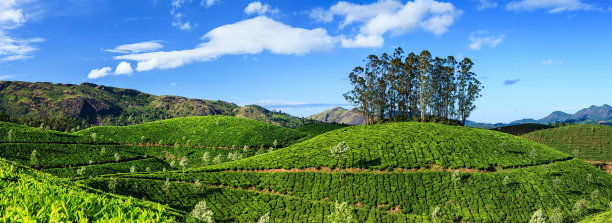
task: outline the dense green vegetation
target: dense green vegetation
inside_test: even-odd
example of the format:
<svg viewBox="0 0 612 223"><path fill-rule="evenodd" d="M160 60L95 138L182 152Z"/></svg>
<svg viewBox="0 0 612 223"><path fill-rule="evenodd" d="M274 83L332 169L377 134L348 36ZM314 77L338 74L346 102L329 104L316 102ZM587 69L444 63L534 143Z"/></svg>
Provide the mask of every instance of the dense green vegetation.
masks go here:
<svg viewBox="0 0 612 223"><path fill-rule="evenodd" d="M527 139L550 146L563 152L585 160L608 162L612 162L612 126L596 125L572 125L568 126L543 130L533 132L522 136Z"/></svg>
<svg viewBox="0 0 612 223"><path fill-rule="evenodd" d="M513 136L493 131L456 126L452 126L430 123L408 122L369 126L369 125L347 127L328 132L284 149L243 160L209 167L208 169L223 169L316 168L322 167L337 168L338 160L330 157L328 150L344 140L352 149L347 155L346 163L342 165L348 168L361 168L379 170L402 168L408 169L419 168L472 168L484 170L500 167L507 168L546 163L558 160L568 159L569 156L546 146Z"/></svg>
<svg viewBox="0 0 612 223"><path fill-rule="evenodd" d="M122 183L123 193L136 195L167 204L178 209L186 209L202 198L213 204L220 204L217 217L224 219L229 216L223 213L233 212L230 216L240 219L251 219L255 216L271 211L273 217L285 222L293 218L294 213L287 213L282 210L299 211L303 212L314 211L316 217L330 212L321 211L309 205L337 200L347 202L352 205L359 219L381 222L403 218L424 220L428 218L435 207L440 207L440 219L474 222L526 222L537 209L543 209L546 216L551 216L554 209L558 208L566 220L579 219L586 215L608 209L608 204L612 198L612 176L596 169L577 159L561 161L543 165L491 173L479 173L435 171L411 172L379 172L373 171L345 173L341 184L336 173L309 171L301 172L253 172L231 171L174 173L170 172L162 173L119 175ZM95 178L84 181L87 185L107 191L108 179ZM578 213L574 213L573 209L576 202L581 199L586 199L585 207ZM166 181L170 182L171 189L167 190L163 188ZM293 202L279 201L287 198L297 199ZM247 206L253 211L239 211ZM196 184L207 185L197 190ZM310 204L302 200L310 200Z"/></svg>
<svg viewBox="0 0 612 223"><path fill-rule="evenodd" d="M612 207L610 211L609 211L598 214L588 217L581 221L579 222L584 223L605 223L612 222Z"/></svg>
<svg viewBox="0 0 612 223"><path fill-rule="evenodd" d="M298 131L254 120L224 116L206 116L202 117L193 117L179 118L153 122L129 126L104 126L94 127L75 133L89 138L94 134L99 137L99 141L104 142L139 144L178 145L190 146L223 147L256 147L263 146L267 147L274 146L274 141L277 140L277 147L291 144L295 140L305 137L307 135Z"/></svg>
<svg viewBox="0 0 612 223"><path fill-rule="evenodd" d="M506 133L519 136L519 135L523 135L532 132L539 130L553 128L555 127L551 125L538 124L534 123L527 123L525 124L521 124L506 126L494 128L490 129L492 130Z"/></svg>
<svg viewBox="0 0 612 223"><path fill-rule="evenodd" d="M180 213L159 204L116 195L107 194L42 173L28 169L0 158L0 222L174 222L182 217Z"/></svg>
<svg viewBox="0 0 612 223"><path fill-rule="evenodd" d="M177 96L157 96L130 89L125 89L87 83L83 83L79 85L69 84L55 84L47 82L38 82L34 83L15 81L0 81L0 121L12 122L35 127L43 126L47 129L70 132L77 131L93 125L109 125L118 126L136 124L166 119L193 116L224 115L253 119L277 125L289 127L296 127L302 124L302 119L280 112L273 112L259 106L248 105L243 107L228 102L193 99Z"/></svg>
<svg viewBox="0 0 612 223"><path fill-rule="evenodd" d="M332 123L309 123L311 124L306 124L295 129L301 132L303 132L309 135L309 137L313 137L327 132L330 131L342 128L349 126L348 125Z"/></svg>
<svg viewBox="0 0 612 223"><path fill-rule="evenodd" d="M380 123L389 120L393 121L414 120L439 122L464 125L471 112L476 108L474 101L481 96L479 92L483 88L472 69L474 64L469 58L464 58L459 63L452 55L445 58L436 57L432 58L431 52L424 50L418 55L412 52L404 57L402 48L397 47L392 54L383 53L381 56L369 55L364 66L355 67L348 77L354 88L344 94L345 99L355 107L363 115L366 124Z"/></svg>
<svg viewBox="0 0 612 223"><path fill-rule="evenodd" d="M84 137L77 135L61 132L50 130L46 130L13 123L3 122L0 121L0 143L12 142L15 143L92 143L91 137Z"/></svg>

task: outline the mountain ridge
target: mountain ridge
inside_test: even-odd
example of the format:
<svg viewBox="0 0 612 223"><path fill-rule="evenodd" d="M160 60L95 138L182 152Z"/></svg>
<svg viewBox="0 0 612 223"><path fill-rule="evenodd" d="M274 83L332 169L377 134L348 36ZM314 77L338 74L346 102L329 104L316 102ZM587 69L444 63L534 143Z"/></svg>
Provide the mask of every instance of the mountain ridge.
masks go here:
<svg viewBox="0 0 612 223"><path fill-rule="evenodd" d="M166 119L194 116L223 115L241 117L253 119L287 127L298 127L301 123L302 119L283 113L270 111L260 106L254 105L239 106L234 103L218 100L208 100L169 95L153 95L136 90L113 87L84 82L79 85L43 82L0 81L0 120L20 123L36 127L41 126L60 131L68 131L72 128L81 129L88 126L111 125L130 125Z"/></svg>
<svg viewBox="0 0 612 223"><path fill-rule="evenodd" d="M555 111L548 115L540 119L527 118L514 121L507 123L481 123L467 120L466 126L481 128L494 128L512 125L531 123L543 124L560 123L591 124L607 124L612 125L612 105L604 104L601 106L592 105L573 114L569 114L561 111ZM354 110L348 110L341 107L336 107L308 117L307 118L323 122L333 123L332 122L345 124L356 125L363 124L365 123L362 115Z"/></svg>

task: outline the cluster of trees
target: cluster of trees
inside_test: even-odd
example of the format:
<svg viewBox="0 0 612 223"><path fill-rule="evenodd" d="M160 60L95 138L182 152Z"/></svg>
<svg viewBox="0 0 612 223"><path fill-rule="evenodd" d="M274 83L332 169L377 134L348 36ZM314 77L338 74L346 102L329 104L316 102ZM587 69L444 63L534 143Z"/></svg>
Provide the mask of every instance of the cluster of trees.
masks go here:
<svg viewBox="0 0 612 223"><path fill-rule="evenodd" d="M457 123L453 120L460 120L460 124L464 125L467 118L475 108L474 101L481 96L480 92L483 88L472 69L474 64L468 57L458 62L454 57L450 56L443 58L438 57L432 58L431 53L425 50L418 55L412 52L405 56L402 48L397 48L392 55L384 53L380 56L372 55L368 56L364 67L358 66L349 74L349 78L354 88L348 92L344 94L345 99L361 112L365 118L366 124L378 123L386 120L393 121L415 120L426 121L433 121L449 123Z"/></svg>

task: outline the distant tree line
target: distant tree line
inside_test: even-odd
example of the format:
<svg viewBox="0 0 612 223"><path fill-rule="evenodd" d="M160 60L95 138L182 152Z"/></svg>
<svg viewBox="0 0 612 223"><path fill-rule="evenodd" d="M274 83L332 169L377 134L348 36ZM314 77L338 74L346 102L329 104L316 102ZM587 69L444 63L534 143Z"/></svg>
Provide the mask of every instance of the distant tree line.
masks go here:
<svg viewBox="0 0 612 223"><path fill-rule="evenodd" d="M353 89L344 94L345 99L351 103L355 108L363 114L366 124L372 124L387 121L430 121L464 125L471 112L476 108L474 101L481 96L480 92L483 88L472 69L474 64L468 57L458 62L452 55L445 58L437 57L433 58L429 51L425 50L418 55L412 52L405 56L402 48L397 48L392 55L384 53L380 56L372 55L368 56L363 67L355 67L349 76Z"/></svg>

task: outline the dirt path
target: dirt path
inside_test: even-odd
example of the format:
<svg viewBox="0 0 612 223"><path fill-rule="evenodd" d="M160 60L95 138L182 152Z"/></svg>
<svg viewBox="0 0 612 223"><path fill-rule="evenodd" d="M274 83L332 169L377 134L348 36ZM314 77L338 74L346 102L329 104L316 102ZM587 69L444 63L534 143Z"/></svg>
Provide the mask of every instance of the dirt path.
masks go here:
<svg viewBox="0 0 612 223"><path fill-rule="evenodd" d="M608 162L597 161L583 160L584 161L594 166L595 167L600 169L608 173L611 173L612 175L612 163Z"/></svg>

